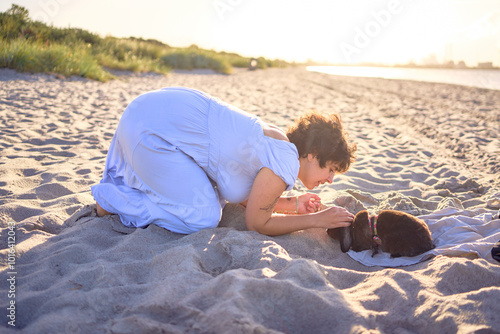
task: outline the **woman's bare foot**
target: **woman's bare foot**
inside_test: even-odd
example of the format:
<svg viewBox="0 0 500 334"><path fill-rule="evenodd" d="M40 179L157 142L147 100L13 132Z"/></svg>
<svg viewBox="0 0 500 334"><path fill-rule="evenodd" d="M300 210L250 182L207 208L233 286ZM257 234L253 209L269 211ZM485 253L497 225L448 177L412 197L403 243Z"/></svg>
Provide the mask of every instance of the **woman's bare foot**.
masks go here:
<svg viewBox="0 0 500 334"><path fill-rule="evenodd" d="M97 215L98 217L102 217L106 215L109 215L113 214L105 210L96 202L97 208Z"/></svg>

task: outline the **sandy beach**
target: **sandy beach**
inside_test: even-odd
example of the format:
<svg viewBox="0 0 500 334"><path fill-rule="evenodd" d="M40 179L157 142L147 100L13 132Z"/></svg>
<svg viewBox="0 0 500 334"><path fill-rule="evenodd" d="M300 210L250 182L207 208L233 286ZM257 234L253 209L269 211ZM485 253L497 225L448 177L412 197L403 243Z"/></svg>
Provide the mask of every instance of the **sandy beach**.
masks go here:
<svg viewBox="0 0 500 334"><path fill-rule="evenodd" d="M0 225L1 271L0 300L1 332L49 333L500 333L500 263L494 261L488 251L500 238L500 91L445 84L334 76L306 71L302 68L238 71L228 76L206 71L172 73L166 76L153 74L123 74L119 79L104 83L77 78L58 79L54 76L23 74L0 69ZM365 208L375 213L383 209L401 210L428 219L429 224L446 221L448 230L460 222L462 231L472 230L473 221L480 221L481 237L462 238L451 245L437 244L439 251L414 264L402 266L373 265L368 266L341 252L337 241L331 240L323 229L313 229L273 238L244 230L244 208L227 204L220 227L184 236L153 226L138 230L124 227L115 216L97 218L90 187L100 181L108 147L123 110L140 93L167 86L186 86L204 91L285 129L300 113L312 109L328 112L340 112L344 123L358 149L358 159L346 174L336 176L333 183L316 190L325 205L340 205L355 213ZM307 191L298 181L293 193ZM15 258L10 257L12 242L15 233ZM15 311L8 309L14 300Z"/></svg>

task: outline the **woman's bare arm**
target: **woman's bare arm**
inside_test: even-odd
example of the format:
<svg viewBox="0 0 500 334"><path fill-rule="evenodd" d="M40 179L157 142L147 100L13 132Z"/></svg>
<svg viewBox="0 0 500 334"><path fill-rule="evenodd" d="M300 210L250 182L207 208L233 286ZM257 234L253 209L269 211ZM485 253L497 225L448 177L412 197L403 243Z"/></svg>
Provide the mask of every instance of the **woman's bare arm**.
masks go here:
<svg viewBox="0 0 500 334"><path fill-rule="evenodd" d="M293 197L280 197L274 208L275 213L276 212L285 213L287 212L292 213L297 213L297 197L295 196Z"/></svg>
<svg viewBox="0 0 500 334"><path fill-rule="evenodd" d="M247 229L268 235L281 235L309 228L318 227L328 228L333 227L349 226L354 216L342 208L331 208L320 212L300 215L272 215L276 205L280 199L282 192L286 189L286 185L282 179L276 175L268 168L262 168L255 179L249 198L246 204L246 221Z"/></svg>

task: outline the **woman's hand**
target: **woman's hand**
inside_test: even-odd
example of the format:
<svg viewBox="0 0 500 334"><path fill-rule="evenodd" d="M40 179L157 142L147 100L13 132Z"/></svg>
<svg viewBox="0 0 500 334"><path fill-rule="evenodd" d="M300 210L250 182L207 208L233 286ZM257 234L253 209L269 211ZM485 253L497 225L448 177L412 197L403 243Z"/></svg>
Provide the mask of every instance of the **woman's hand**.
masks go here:
<svg viewBox="0 0 500 334"><path fill-rule="evenodd" d="M326 228L331 228L349 226L354 216L344 209L337 207L328 208L322 211L301 215L272 215L277 203L282 200L281 195L286 188L286 183L270 169L264 167L259 172L253 184L246 206L245 217L246 225L248 230L272 236L285 234L305 229L317 227ZM303 204L302 211L306 213L310 210L315 211L320 205L319 196L312 194L304 194L299 197L299 211L301 210L300 205ZM293 204L286 199L287 204Z"/></svg>
<svg viewBox="0 0 500 334"><path fill-rule="evenodd" d="M299 205L298 212L300 214L313 213L319 211L321 208L321 199L318 195L310 193L305 193L305 194L298 196L299 201Z"/></svg>
<svg viewBox="0 0 500 334"><path fill-rule="evenodd" d="M327 229L331 228L346 227L350 225L354 219L355 215L354 215L345 209L341 207L335 207L337 206L328 208L316 213L315 216L317 217L316 222L318 226L317 227L325 228Z"/></svg>

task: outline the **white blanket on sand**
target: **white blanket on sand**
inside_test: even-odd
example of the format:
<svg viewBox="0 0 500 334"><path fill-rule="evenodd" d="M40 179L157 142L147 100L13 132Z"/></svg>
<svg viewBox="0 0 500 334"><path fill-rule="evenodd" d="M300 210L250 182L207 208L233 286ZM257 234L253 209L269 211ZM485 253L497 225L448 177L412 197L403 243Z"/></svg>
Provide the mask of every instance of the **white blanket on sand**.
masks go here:
<svg viewBox="0 0 500 334"><path fill-rule="evenodd" d="M437 255L455 256L473 258L483 258L493 263L499 264L491 257L491 250L495 243L500 240L500 220L497 212L485 209L467 210L460 210L453 208L448 208L426 215L418 216L428 224L436 248L430 251L415 257L407 257L391 258L389 253L380 252L372 257L372 250L360 252L349 251L348 255L355 260L367 266L373 266L394 267L411 265L423 261L427 260Z"/></svg>

